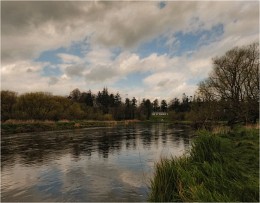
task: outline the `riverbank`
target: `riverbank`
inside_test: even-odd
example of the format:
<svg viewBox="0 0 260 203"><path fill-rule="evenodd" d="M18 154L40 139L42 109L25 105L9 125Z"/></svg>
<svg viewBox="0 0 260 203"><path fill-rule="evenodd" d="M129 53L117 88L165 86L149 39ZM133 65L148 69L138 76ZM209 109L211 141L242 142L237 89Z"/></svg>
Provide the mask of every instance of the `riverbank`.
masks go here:
<svg viewBox="0 0 260 203"><path fill-rule="evenodd" d="M72 121L66 120L56 121L46 120L48 121L30 120L9 120L5 122L1 123L1 134L3 135L20 133L35 132L53 131L62 130L70 130L82 128L99 127L108 127L133 124L139 123L146 124L151 125L149 124L159 123L172 124L180 126L190 126L196 129L196 127L192 121L172 121L168 119L158 119L158 116L149 120L129 120L113 121L115 120L109 121L84 120L76 120ZM209 128L217 124L209 122L204 125ZM219 122L218 125L222 125L224 124Z"/></svg>
<svg viewBox="0 0 260 203"><path fill-rule="evenodd" d="M135 123L139 123L141 121L135 120L113 121L90 121L86 120L72 121L62 120L64 121L37 121L33 120L29 121L22 121L13 120L3 123L1 123L1 135L13 134L18 133L36 132L51 131L62 130L77 129L81 128L98 127L107 127L123 125L130 125Z"/></svg>
<svg viewBox="0 0 260 203"><path fill-rule="evenodd" d="M205 202L229 202L240 201L259 202L259 129L245 128L238 128L231 131L216 131L216 133L204 131L199 132L198 136L195 140L189 156L185 156L180 158L161 160L156 166L155 175L151 183L151 192L149 197L149 201L194 202L200 201Z"/></svg>
<svg viewBox="0 0 260 203"><path fill-rule="evenodd" d="M81 128L100 127L109 127L125 125L129 125L138 123L147 124L162 123L179 125L184 126L191 126L192 123L189 121L173 121L165 120L161 121L149 120L140 121L141 120L136 120L132 120L110 121L104 121L82 120L70 121L68 120L54 121L24 120L9 120L5 122L1 123L1 135L15 134L17 133L38 132L51 131L77 129Z"/></svg>

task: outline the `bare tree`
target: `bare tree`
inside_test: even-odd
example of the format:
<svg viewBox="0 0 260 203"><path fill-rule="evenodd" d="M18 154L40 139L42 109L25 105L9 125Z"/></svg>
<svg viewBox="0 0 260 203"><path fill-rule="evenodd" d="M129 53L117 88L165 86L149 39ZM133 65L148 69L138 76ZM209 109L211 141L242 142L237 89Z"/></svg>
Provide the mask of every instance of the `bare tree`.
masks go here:
<svg viewBox="0 0 260 203"><path fill-rule="evenodd" d="M199 85L199 93L207 99L211 101L216 100L221 104L223 108L229 115L229 121L232 123L236 121L242 121L248 122L253 121L255 122L258 115L259 107L259 45L255 43L248 46L234 48L229 51L223 56L214 58L213 61L213 70L210 74L208 79L203 82Z"/></svg>

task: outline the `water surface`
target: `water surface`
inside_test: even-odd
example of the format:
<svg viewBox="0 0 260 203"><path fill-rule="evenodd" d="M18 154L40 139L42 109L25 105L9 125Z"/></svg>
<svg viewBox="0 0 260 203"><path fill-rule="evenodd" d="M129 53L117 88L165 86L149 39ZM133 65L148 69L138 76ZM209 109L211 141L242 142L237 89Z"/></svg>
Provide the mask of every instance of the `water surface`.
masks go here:
<svg viewBox="0 0 260 203"><path fill-rule="evenodd" d="M154 163L162 157L179 156L189 149L190 145L190 136L192 132L190 128L163 124L155 124L151 125L138 125L122 127L82 129L77 130L19 134L6 136L2 136L1 141L1 201L38 201L42 202L47 201L79 201L83 202L90 201L146 201L149 190L149 182L154 170Z"/></svg>

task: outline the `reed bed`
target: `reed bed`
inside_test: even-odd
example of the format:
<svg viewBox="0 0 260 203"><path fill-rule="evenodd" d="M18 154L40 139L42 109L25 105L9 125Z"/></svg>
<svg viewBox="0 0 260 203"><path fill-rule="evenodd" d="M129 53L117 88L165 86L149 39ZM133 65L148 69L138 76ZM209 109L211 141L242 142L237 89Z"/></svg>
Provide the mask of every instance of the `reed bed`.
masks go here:
<svg viewBox="0 0 260 203"><path fill-rule="evenodd" d="M178 158L164 159L157 163L154 177L151 181L151 191L149 197L149 201L173 202L195 202L199 201L206 202L229 202L240 201L259 202L259 133L257 129L249 129L244 128L230 131L226 134L215 134L205 131L201 131L199 136L195 140L189 155Z"/></svg>

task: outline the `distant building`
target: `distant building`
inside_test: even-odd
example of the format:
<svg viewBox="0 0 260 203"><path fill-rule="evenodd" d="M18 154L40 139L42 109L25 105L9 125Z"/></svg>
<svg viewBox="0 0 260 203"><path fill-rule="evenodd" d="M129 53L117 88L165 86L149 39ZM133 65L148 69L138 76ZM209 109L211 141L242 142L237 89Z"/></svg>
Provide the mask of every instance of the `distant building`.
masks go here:
<svg viewBox="0 0 260 203"><path fill-rule="evenodd" d="M165 116L169 114L166 112L152 112L153 117L154 116L156 115Z"/></svg>

